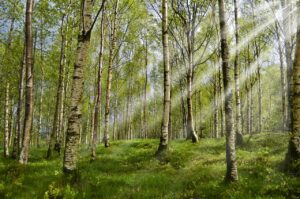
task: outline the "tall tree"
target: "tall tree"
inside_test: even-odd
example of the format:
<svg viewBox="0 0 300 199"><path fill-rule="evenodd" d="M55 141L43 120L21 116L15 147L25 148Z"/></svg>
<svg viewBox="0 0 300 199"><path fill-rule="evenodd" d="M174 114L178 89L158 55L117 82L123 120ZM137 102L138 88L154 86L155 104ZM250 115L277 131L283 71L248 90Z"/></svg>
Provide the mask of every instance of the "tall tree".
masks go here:
<svg viewBox="0 0 300 199"><path fill-rule="evenodd" d="M10 103L10 85L9 80L6 80L5 98L4 115L4 156L7 157L9 156L9 148L12 134L12 130L13 116L12 118L13 111L12 106L13 108L13 98ZM1 64L7 58L12 49L12 43L13 39L12 35L13 35L15 21L15 17L13 16L12 15L11 20L10 27L8 33L7 43L4 54L2 61L1 59ZM15 3L13 9L15 12Z"/></svg>
<svg viewBox="0 0 300 199"><path fill-rule="evenodd" d="M233 127L233 112L232 108L233 102L233 97L231 85L230 69L229 60L229 51L227 41L227 31L226 18L224 0L218 0L219 10L220 25L221 39L221 55L222 59L223 79L224 88L225 102L225 114L226 136L226 157L227 169L225 179L227 181L238 181L238 175L236 159L235 140L235 133Z"/></svg>
<svg viewBox="0 0 300 199"><path fill-rule="evenodd" d="M170 102L170 72L169 55L169 51L168 30L168 0L163 0L162 3L162 33L163 53L164 77L164 97L163 108L162 125L160 142L157 154L159 154L167 149L168 143L168 134L169 122Z"/></svg>
<svg viewBox="0 0 300 199"><path fill-rule="evenodd" d="M44 28L41 28L40 33L40 52L41 66L40 64L41 70L41 79L40 92L39 105L38 116L39 114L38 121L37 134L36 139L37 147L40 147L40 140L42 128L42 122L43 114L42 110L43 106L44 88L44 51L43 53L44 47L43 29ZM42 22L40 23L43 23L43 19Z"/></svg>
<svg viewBox="0 0 300 199"><path fill-rule="evenodd" d="M64 85L65 79L64 81L65 75L65 64L66 57L65 53L66 41L66 34L64 29L64 25L67 17L64 13L61 20L61 44L60 55L59 72L58 85L56 97L56 102L54 115L52 131L51 134L49 144L47 155L47 158L51 158L54 148L55 143L60 143L61 141L62 134L61 129L62 123L63 118L61 118L62 112L63 114L64 94Z"/></svg>
<svg viewBox="0 0 300 199"><path fill-rule="evenodd" d="M25 114L23 132L23 142L19 162L22 164L27 164L28 160L29 148L30 141L32 129L33 111L33 69L33 47L32 24L32 16L34 0L27 0L26 7L25 31L25 41L26 57L25 61L26 69L26 79L25 102Z"/></svg>
<svg viewBox="0 0 300 199"><path fill-rule="evenodd" d="M280 34L280 27L279 23L276 23L275 26L275 35L278 42L278 49L280 65L280 70L281 88L281 92L282 110L282 114L283 112L282 119L282 131L285 131L286 129L287 114L286 107L286 82L284 64L284 58L283 51L284 51L282 46Z"/></svg>
<svg viewBox="0 0 300 199"><path fill-rule="evenodd" d="M292 102L293 106L291 114L292 122L292 130L290 140L289 139L288 151L286 155L286 168L288 171L293 170L291 171L296 170L294 171L299 172L300 170L300 163L299 165L300 157L300 23L299 25L300 19L300 14L298 13L297 19L298 23L297 32L297 38L295 55L294 66L292 71L293 75L293 91ZM298 10L300 6L300 1L298 7Z"/></svg>
<svg viewBox="0 0 300 199"><path fill-rule="evenodd" d="M75 172L77 168L78 150L80 138L80 134L82 111L82 102L84 78L83 74L87 58L87 54L89 49L90 43L91 33L96 20L98 15L103 8L105 0L102 1L102 4L93 22L92 19L92 13L94 4L94 0L82 0L81 3L80 25L80 29L78 35L77 47L76 56L76 60L74 66L73 81L72 85L71 98L71 104L66 137L66 143L64 155L63 168L64 173L71 173Z"/></svg>
<svg viewBox="0 0 300 199"><path fill-rule="evenodd" d="M172 1L171 3L175 16L178 20L172 20L175 27L170 32L171 34L179 45L183 61L185 62L186 68L186 74L187 92L186 96L187 108L187 138L192 140L192 142L198 142L198 137L194 128L193 107L192 98L194 89L193 87L193 83L195 72L196 67L205 62L208 59L204 56L207 50L207 46L209 42L211 36L210 27L202 30L204 34L202 37L197 37L197 32L205 21L205 17L208 9L209 9L210 3L205 3L205 1ZM197 60L197 55L201 49L203 49L200 55L200 59Z"/></svg>
<svg viewBox="0 0 300 199"><path fill-rule="evenodd" d="M287 67L287 77L286 81L287 87L287 115L287 119L286 123L288 131L292 130L292 117L291 119L292 111L292 97L293 93L292 92L293 80L292 78L293 74L292 72L293 68L293 64L292 55L293 49L291 31L291 17L290 15L292 10L291 5L291 0L281 0L281 4L283 13L283 22L284 36L284 40L285 56Z"/></svg>
<svg viewBox="0 0 300 199"><path fill-rule="evenodd" d="M114 12L111 26L110 45L109 49L108 72L107 77L106 94L105 113L105 117L104 136L104 143L105 147L109 147L110 146L109 141L109 128L110 106L111 90L113 66L113 63L115 55L116 40L117 22L117 17L119 6L119 0L116 0L114 7Z"/></svg>
<svg viewBox="0 0 300 199"><path fill-rule="evenodd" d="M92 159L94 160L96 157L96 152L97 136L99 120L99 115L101 112L101 103L102 91L102 87L101 80L102 82L103 63L104 41L104 16L105 18L104 8L102 11L102 14L100 26L100 47L98 65L97 84L96 102L94 103L96 103L94 107L94 113L93 118L94 116L93 123L94 121L94 126L92 134Z"/></svg>
<svg viewBox="0 0 300 199"><path fill-rule="evenodd" d="M25 47L27 46L24 46L22 60L20 64L20 73L19 80L18 97L18 101L16 117L16 129L14 137L12 154L12 158L15 159L16 159L20 152L21 147L22 145L21 141L22 123L23 102L24 91L24 87L26 67L25 62L26 55L26 51Z"/></svg>
<svg viewBox="0 0 300 199"><path fill-rule="evenodd" d="M239 32L238 13L238 7L237 0L234 0L234 6L235 26L235 31L236 49L235 53L234 70L234 74L235 88L235 92L236 112L236 134L237 138L236 139L237 145L242 145L243 141L242 129L241 110L240 90L240 85L239 78L240 74L239 65L239 52L238 48L239 44Z"/></svg>

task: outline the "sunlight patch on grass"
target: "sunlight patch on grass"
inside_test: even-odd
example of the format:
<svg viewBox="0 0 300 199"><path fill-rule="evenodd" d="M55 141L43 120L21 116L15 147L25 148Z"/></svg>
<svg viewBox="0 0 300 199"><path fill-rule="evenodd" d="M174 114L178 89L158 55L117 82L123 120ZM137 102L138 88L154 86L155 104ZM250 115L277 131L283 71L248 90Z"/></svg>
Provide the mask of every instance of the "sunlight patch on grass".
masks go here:
<svg viewBox="0 0 300 199"><path fill-rule="evenodd" d="M79 167L79 176L77 182L73 182L62 174L62 157L56 157L49 161L44 158L46 149L31 150L31 162L26 166L22 166L10 159L0 158L0 198L114 198L118 199L129 198L168 198L172 199L191 198L294 198L300 194L300 185L299 178L286 175L278 170L286 152L288 135L281 134L271 135L267 133L245 136L245 145L237 149L237 156L239 175L240 179L238 183L226 184L223 181L226 169L225 154L225 139L202 139L198 144L193 144L188 141L182 140L172 141L163 161L158 160L155 155L159 141L152 140L115 141L110 148L105 148L100 144L97 149L98 158L90 163L90 150L82 147Z"/></svg>

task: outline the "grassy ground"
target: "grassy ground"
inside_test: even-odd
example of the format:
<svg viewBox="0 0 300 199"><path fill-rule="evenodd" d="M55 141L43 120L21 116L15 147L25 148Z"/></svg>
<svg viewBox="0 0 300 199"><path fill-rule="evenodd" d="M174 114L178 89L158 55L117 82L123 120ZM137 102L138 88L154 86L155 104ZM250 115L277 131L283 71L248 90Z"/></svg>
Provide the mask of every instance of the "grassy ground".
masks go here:
<svg viewBox="0 0 300 199"><path fill-rule="evenodd" d="M143 140L113 142L111 148L105 149L100 145L98 149L99 158L91 164L88 149L82 149L79 170L76 180L65 178L62 172L62 158L58 157L50 161L45 160L46 149L32 150L29 164L25 167L18 164L11 160L0 158L0 198L89 198L120 199L135 198L139 199L154 198L168 198L172 199L183 198L300 198L300 178L293 177L280 172L280 166L287 148L287 136L280 134L260 134L245 138L246 144L237 151L239 175L240 179L238 183L226 184L223 181L226 167L225 162L225 146L224 139L215 140L209 139L203 139L197 144L193 144L188 141L173 141L164 163L157 160L154 156L158 144L156 140Z"/></svg>

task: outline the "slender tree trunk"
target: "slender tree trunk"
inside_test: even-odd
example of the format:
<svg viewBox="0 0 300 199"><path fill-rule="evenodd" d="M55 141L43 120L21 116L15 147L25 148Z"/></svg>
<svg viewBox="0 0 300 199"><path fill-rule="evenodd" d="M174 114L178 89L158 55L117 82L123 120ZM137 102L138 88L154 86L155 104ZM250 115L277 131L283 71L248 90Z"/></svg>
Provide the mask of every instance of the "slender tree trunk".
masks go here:
<svg viewBox="0 0 300 199"><path fill-rule="evenodd" d="M259 118L258 116L259 122L258 131L259 133L262 132L262 93L261 78L261 67L262 66L258 65L257 73L258 81L258 110Z"/></svg>
<svg viewBox="0 0 300 199"><path fill-rule="evenodd" d="M284 63L283 50L282 45L280 39L280 34L277 22L275 26L276 30L276 36L278 43L279 58L280 62L280 71L281 77L280 75L281 81L281 91L282 111L283 115L282 116L282 131L285 131L286 129L286 122L287 118L286 107L286 88L285 83L286 85L285 76Z"/></svg>
<svg viewBox="0 0 300 199"><path fill-rule="evenodd" d="M157 151L157 154L159 154L167 149L168 143L168 129L169 123L170 101L170 72L169 55L169 51L168 30L168 0L162 0L162 32L163 54L164 76L164 99L163 106L162 125L161 134L159 147Z"/></svg>
<svg viewBox="0 0 300 199"><path fill-rule="evenodd" d="M193 143L194 143L198 142L198 138L196 134L194 129L194 125L192 111L192 71L191 67L192 67L191 65L187 76L188 91L187 92L187 130L188 138L191 138Z"/></svg>
<svg viewBox="0 0 300 199"><path fill-rule="evenodd" d="M253 87L254 83L251 72L250 71L247 75L247 77L248 81L246 91L247 89L247 112L248 118L247 116L248 122L248 133L251 134L253 133L253 112L254 108L253 95ZM247 67L249 68L251 67L250 52L250 48L248 44L247 55Z"/></svg>
<svg viewBox="0 0 300 199"><path fill-rule="evenodd" d="M61 56L62 56L62 63L59 63L62 65L61 78L61 83L60 102L59 106L60 104L58 115L58 132L57 142L61 144L62 144L64 136L64 115L65 109L64 111L65 103L65 70L67 63L66 56L66 52L67 40L68 42L66 35L68 34L63 35L65 34L63 33L62 39L65 42L63 47L64 49ZM68 30L68 14L66 17L66 30Z"/></svg>
<svg viewBox="0 0 300 199"><path fill-rule="evenodd" d="M42 125L42 117L43 119L42 114L43 114L42 109L43 103L44 87L43 83L44 81L44 76L43 67L42 65L44 64L41 64L42 72L41 82L40 89L40 93L41 91L40 95L39 104L40 102L39 111L38 126L37 131L37 135L36 140L37 146L39 149L40 145L40 141Z"/></svg>
<svg viewBox="0 0 300 199"><path fill-rule="evenodd" d="M6 92L5 105L5 109L4 107L5 111L4 124L4 157L8 157L9 155L9 92L10 86L8 82L6 85Z"/></svg>
<svg viewBox="0 0 300 199"><path fill-rule="evenodd" d="M66 63L66 75L64 86L65 84L64 91L64 95L65 93L64 100L64 104L66 105L68 102L69 94L68 90L69 91L70 73L70 59L68 59ZM65 129L67 129L68 118L67 117L63 117L64 121L63 120L62 133L62 137L63 137L62 141L63 141L62 145L65 146L66 134ZM66 106L64 106L63 114L64 116L69 115L68 107ZM72 39L71 39L69 44L67 41L66 46L67 44L66 49L68 49L68 46L72 46ZM67 27L68 29L68 26Z"/></svg>
<svg viewBox="0 0 300 199"><path fill-rule="evenodd" d="M214 138L214 131L213 118L210 118L209 122L210 120L209 124L210 122L210 138Z"/></svg>
<svg viewBox="0 0 300 199"><path fill-rule="evenodd" d="M139 115L139 126L138 128L142 130L138 133L137 138L141 138L139 139L143 138L143 107L139 109L140 114ZM138 85L138 90L139 100L142 107L143 105L143 91L142 86ZM116 103L114 108L115 110L116 112ZM116 115L115 113L114 115ZM117 96L116 97L117 99Z"/></svg>
<svg viewBox="0 0 300 199"><path fill-rule="evenodd" d="M147 138L148 137L147 134L147 95L148 79L148 41L146 37L145 52L145 78L144 91L143 108L143 138Z"/></svg>
<svg viewBox="0 0 300 199"><path fill-rule="evenodd" d="M247 129L247 133L250 134L251 134L251 103L250 90L249 85L246 86L246 90L247 106L247 123L246 121L247 125L246 123Z"/></svg>
<svg viewBox="0 0 300 199"><path fill-rule="evenodd" d="M74 66L74 71L72 87L71 96L71 102L70 113L68 121L68 126L66 136L66 143L64 155L63 168L64 173L72 173L76 171L77 167L78 152L81 126L82 108L82 102L84 78L83 74L86 62L88 49L89 49L90 40L92 28L92 20L93 0L82 0L82 12L80 28L78 39L76 55L76 60Z"/></svg>
<svg viewBox="0 0 300 199"><path fill-rule="evenodd" d="M44 46L43 43L44 42L43 37L43 29L42 27L40 34L41 34L40 37L41 43L40 41L41 51L40 49L41 57L41 73L42 77L41 78L40 93L40 97L39 102L40 106L39 107L39 114L38 125L36 143L37 141L37 145L38 149L40 147L40 143L42 122L42 114L43 114L42 110L43 104L44 86L44 63L43 46Z"/></svg>
<svg viewBox="0 0 300 199"><path fill-rule="evenodd" d="M123 128L123 132L122 139L126 140L127 138L126 126L127 128L126 124L127 125L126 121L127 123L127 107L128 99L126 104L124 104L123 120L123 124L124 124Z"/></svg>
<svg viewBox="0 0 300 199"><path fill-rule="evenodd" d="M187 124L186 126L187 121L186 112L185 103L184 96L183 83L182 81L184 80L179 80L180 82L180 95L181 105L182 121L182 133L181 138L185 137L186 139L187 135L186 137Z"/></svg>
<svg viewBox="0 0 300 199"><path fill-rule="evenodd" d="M227 41L227 27L226 22L225 9L224 0L218 0L219 6L220 27L221 35L221 54L222 58L223 78L224 87L225 103L225 109L226 131L226 154L227 170L225 178L226 181L237 181L238 179L237 165L236 161L235 140L235 133L233 129L233 113L232 109L233 101L232 90L230 86L231 84L230 72L229 59L229 53Z"/></svg>
<svg viewBox="0 0 300 199"><path fill-rule="evenodd" d="M15 119L13 114L14 110L14 101L12 97L10 101L9 114L9 121L10 119L9 124L9 147L11 146L12 138L14 130Z"/></svg>
<svg viewBox="0 0 300 199"><path fill-rule="evenodd" d="M190 27L191 25L189 24L187 30L188 28L186 35L188 47L188 64L187 83L187 129L188 139L192 139L193 144L194 143L198 142L198 138L195 131L194 127L193 109L192 105L193 85L193 78L194 70L193 72L194 58L194 45L193 40L194 42L194 36L193 31Z"/></svg>
<svg viewBox="0 0 300 199"><path fill-rule="evenodd" d="M222 73L222 66L219 67L219 73L218 71L219 77L219 89L220 101L221 99L220 103L221 103L220 107L220 111L221 125L221 137L224 137L225 133L225 122L224 105L224 94L223 90Z"/></svg>
<svg viewBox="0 0 300 199"><path fill-rule="evenodd" d="M85 135L84 138L85 136L85 142L83 142L87 145L89 142L91 148L92 146L93 139L94 127L94 114L95 114L94 112L96 103L95 98L90 97L89 109L90 113L88 118L87 120L86 127L84 131ZM96 96L95 94L94 96Z"/></svg>
<svg viewBox="0 0 300 199"><path fill-rule="evenodd" d="M10 103L9 92L9 88L10 86L8 81L7 79L6 90L6 95L4 111L5 112L4 116L4 156L7 157L9 156L9 147L11 144L12 135L13 127L13 110L12 108L13 104L13 100L12 98ZM11 51L12 39L13 41L12 34L14 30L15 18L16 17L12 17L11 20L10 27L8 33L7 46L5 49L4 55L3 56L1 62L3 62L7 56ZM7 110L8 108L8 112L7 114ZM1 73L0 75L1 77ZM7 98L8 96L8 100Z"/></svg>
<svg viewBox="0 0 300 199"><path fill-rule="evenodd" d="M33 51L32 68L32 73L34 73L35 60L36 56L37 43L37 39L38 35L37 28L35 28L34 33ZM31 126L32 130L32 131L30 135L30 146L32 147L36 146L36 142L37 132L33 130L33 119L32 119L32 124L31 122L32 128ZM34 118L34 114L36 109L34 111L33 109L32 117L33 118ZM35 91L35 87L33 85L33 92ZM35 101L36 100L33 95L33 101ZM34 77L33 80L34 82Z"/></svg>
<svg viewBox="0 0 300 199"><path fill-rule="evenodd" d="M214 75L214 79L213 94L214 98L213 105L214 116L213 117L214 123L213 121L214 137L217 138L219 137L218 118L218 99L217 90L218 92L217 77L218 79L217 75Z"/></svg>
<svg viewBox="0 0 300 199"><path fill-rule="evenodd" d="M26 61L26 84L25 107L25 116L24 120L23 137L23 142L19 162L22 164L27 164L29 151L29 147L30 143L32 127L33 111L33 75L32 71L33 61L33 49L32 26L32 13L34 1L32 0L27 0L26 7L25 31L26 56L25 63Z"/></svg>
<svg viewBox="0 0 300 199"><path fill-rule="evenodd" d="M131 89L130 85L128 85L128 89L126 103L126 107L125 122L125 139L127 140L129 137L129 113L130 97L130 87Z"/></svg>
<svg viewBox="0 0 300 199"><path fill-rule="evenodd" d="M234 67L234 72L235 90L236 110L236 144L239 146L243 144L242 126L241 119L241 109L240 90L240 85L239 78L240 74L239 65L239 52L236 48L235 56ZM236 47L237 49L238 48L239 42L239 33L238 14L238 9L237 0L234 0L234 5L235 25L235 33Z"/></svg>
<svg viewBox="0 0 300 199"><path fill-rule="evenodd" d="M199 102L199 137L202 138L203 138L202 129L203 129L202 118L202 110L201 95L201 91L199 91L198 104Z"/></svg>
<svg viewBox="0 0 300 199"><path fill-rule="evenodd" d="M119 0L116 0L116 3L114 8L114 12L111 30L111 34L110 39L111 39L110 43L109 58L108 72L107 76L106 95L105 114L104 134L104 145L105 147L109 147L110 146L109 139L109 130L110 110L110 104L111 90L113 66L114 57L116 44L116 39L117 21L117 17L119 6Z"/></svg>
<svg viewBox="0 0 300 199"><path fill-rule="evenodd" d="M63 109L63 120L61 128L62 136L62 147L65 147L66 136L66 132L65 129L67 129L68 117L65 116L69 115L69 113L68 109L69 105L69 93L70 93L69 89L70 75L71 59L65 59L66 63L65 65L66 69L65 79L64 82L64 86ZM71 38L66 37L66 42L65 49L66 47L66 52L69 52L72 47L73 39ZM67 15L66 20L66 24L67 24L66 28L66 32L69 32L69 25L68 25L71 21L71 25L75 24L74 23L74 20L72 23L72 18L71 16L71 20L69 20L69 15ZM71 5L72 4L72 0L69 0L69 5ZM73 34L74 30L73 28L71 31L71 34Z"/></svg>
<svg viewBox="0 0 300 199"><path fill-rule="evenodd" d="M99 128L98 126L99 122L99 116L101 113L101 107L102 87L102 83L101 85L103 66L103 61L104 41L104 21L105 13L104 15L104 10L103 8L102 13L100 28L100 46L98 68L97 86L96 105L95 103L94 116L94 129L92 137L92 152L91 157L92 155L92 160L95 160L96 156L96 152L97 136Z"/></svg>
<svg viewBox="0 0 300 199"><path fill-rule="evenodd" d="M281 0L281 4L283 9L283 15L284 21L283 19L284 36L285 57L287 66L287 79L286 77L287 83L286 81L287 87L287 97L288 101L287 106L287 117L286 126L288 131L292 131L292 123L291 118L292 112L291 114L292 108L292 94L293 96L292 90L293 82L292 75L293 77L292 71L293 69L292 52L291 31L291 26L290 28L291 20L290 16L291 8L291 4L290 0Z"/></svg>
<svg viewBox="0 0 300 199"><path fill-rule="evenodd" d="M61 130L62 120L63 107L64 89L64 83L65 63L65 56L66 36L64 30L65 15L63 15L61 22L61 50L60 55L59 74L58 85L56 97L56 101L54 117L53 122L53 127L50 138L49 145L47 153L47 158L51 158L53 154L54 148L55 143L60 143L61 141L61 135L62 133L58 130Z"/></svg>
<svg viewBox="0 0 300 199"><path fill-rule="evenodd" d="M11 19L10 28L8 34L8 39L7 44L8 42L7 49L8 50L12 49L11 48L12 40L13 39L12 34L14 30L15 18L16 17L12 17ZM15 2L16 4L16 1Z"/></svg>
<svg viewBox="0 0 300 199"><path fill-rule="evenodd" d="M117 115L118 115L117 110L118 102L118 98L116 95L115 99L114 110L113 125L113 140L116 140L116 125L117 127L116 123Z"/></svg>
<svg viewBox="0 0 300 199"><path fill-rule="evenodd" d="M193 113L193 117L195 118L194 121L194 126L197 137L198 135L198 130L197 132L198 128L198 121L199 121L197 117L197 108L198 110L197 103L197 92L194 92L193 99L194 108Z"/></svg>
<svg viewBox="0 0 300 199"><path fill-rule="evenodd" d="M133 138L133 133L132 129L133 127L133 123L132 119L133 115L132 112L133 114L133 99L132 94L131 94L129 96L129 140L132 140ZM134 93L133 92L133 86L130 87L131 93Z"/></svg>
<svg viewBox="0 0 300 199"><path fill-rule="evenodd" d="M250 134L254 133L254 102L253 91L254 83L250 75Z"/></svg>
<svg viewBox="0 0 300 199"><path fill-rule="evenodd" d="M173 91L172 86L172 67L170 67L170 100L169 107L170 105L169 116L168 131L168 138L170 141L173 137L172 126L172 95Z"/></svg>
<svg viewBox="0 0 300 199"><path fill-rule="evenodd" d="M21 131L22 133L22 121L23 103L24 87L26 67L25 63L26 55L25 56L26 52L25 46L24 44L23 57L20 66L20 75L18 92L19 96L18 97L18 102L16 118L16 132L15 132L13 148L12 153L12 158L15 159L16 159L20 152L20 150L22 146Z"/></svg>

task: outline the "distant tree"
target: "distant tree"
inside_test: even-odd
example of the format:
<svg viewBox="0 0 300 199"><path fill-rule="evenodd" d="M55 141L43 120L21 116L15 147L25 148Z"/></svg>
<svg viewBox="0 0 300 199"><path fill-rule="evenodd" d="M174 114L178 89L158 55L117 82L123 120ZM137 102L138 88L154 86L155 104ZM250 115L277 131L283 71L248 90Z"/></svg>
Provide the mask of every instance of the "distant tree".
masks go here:
<svg viewBox="0 0 300 199"><path fill-rule="evenodd" d="M286 129L287 114L286 101L286 81L284 65L284 50L282 46L281 37L281 30L282 30L279 23L277 22L275 25L275 37L277 40L278 44L278 48L277 48L279 56L280 65L280 69L281 79L280 77L281 83L281 93L282 111L282 131L285 131Z"/></svg>
<svg viewBox="0 0 300 199"><path fill-rule="evenodd" d="M147 96L148 78L148 39L146 35L144 40L145 60L145 81L144 85L143 100L143 121L142 125L143 129L142 128L143 132L143 138L147 138Z"/></svg>
<svg viewBox="0 0 300 199"><path fill-rule="evenodd" d="M5 110L4 127L4 156L7 157L9 156L9 103L10 95L9 97L10 84L8 83L6 83L5 106Z"/></svg>

